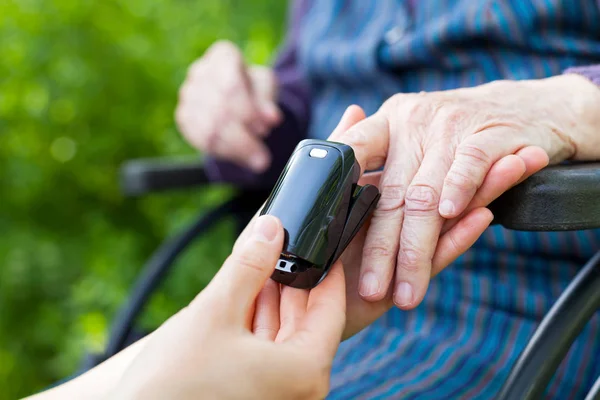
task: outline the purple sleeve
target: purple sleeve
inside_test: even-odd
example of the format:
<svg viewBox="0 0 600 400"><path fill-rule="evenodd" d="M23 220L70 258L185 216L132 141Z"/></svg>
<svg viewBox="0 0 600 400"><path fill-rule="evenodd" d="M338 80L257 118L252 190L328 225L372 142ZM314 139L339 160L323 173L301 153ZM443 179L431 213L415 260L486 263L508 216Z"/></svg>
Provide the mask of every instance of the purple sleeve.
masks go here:
<svg viewBox="0 0 600 400"><path fill-rule="evenodd" d="M277 57L273 68L279 83L278 103L283 114L283 122L270 133L265 142L272 155L272 163L269 169L261 174L257 174L245 168L225 160L220 160L207 156L205 162L205 167L207 175L212 182L226 182L245 187L269 187L274 184L298 142L305 138L309 122L310 98L308 87L298 63L298 41L301 19L306 14L309 0L293 0L289 12L288 30L285 42Z"/></svg>
<svg viewBox="0 0 600 400"><path fill-rule="evenodd" d="M573 73L581 75L586 77L594 83L600 86L600 64L597 65L583 66L568 68L564 73Z"/></svg>
<svg viewBox="0 0 600 400"><path fill-rule="evenodd" d="M305 0L296 0L291 3L288 22L289 27L284 45L279 53L274 65L274 70L279 82L279 105L286 111L290 112L292 117L295 119L298 125L298 129L305 132L308 128L310 101L309 89L301 69L298 63L298 43L302 20L308 11L309 1Z"/></svg>

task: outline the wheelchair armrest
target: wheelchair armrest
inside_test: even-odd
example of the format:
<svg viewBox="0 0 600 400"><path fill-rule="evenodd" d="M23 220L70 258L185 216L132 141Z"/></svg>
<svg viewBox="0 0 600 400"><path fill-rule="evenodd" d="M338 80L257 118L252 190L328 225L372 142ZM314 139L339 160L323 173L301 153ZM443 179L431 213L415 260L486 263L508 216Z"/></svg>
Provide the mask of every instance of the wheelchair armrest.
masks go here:
<svg viewBox="0 0 600 400"><path fill-rule="evenodd" d="M505 193L489 206L495 216L494 223L500 224L509 229L528 231L558 231L600 228L600 162L552 166L544 169ZM139 195L151 192L193 187L212 183L206 173L203 162L199 161L193 162L169 159L141 159L130 161L124 164L121 170L121 182L124 193L128 195ZM220 183L237 183L224 181Z"/></svg>
<svg viewBox="0 0 600 400"><path fill-rule="evenodd" d="M200 160L191 162L178 159L160 159L137 159L129 161L123 164L120 171L121 190L125 194L131 196L137 196L152 192L186 188L203 185L210 182L205 172L204 163Z"/></svg>
<svg viewBox="0 0 600 400"><path fill-rule="evenodd" d="M505 193L489 206L495 217L494 223L498 223L509 229L528 231L561 231L600 228L600 163L595 162L547 167Z"/></svg>

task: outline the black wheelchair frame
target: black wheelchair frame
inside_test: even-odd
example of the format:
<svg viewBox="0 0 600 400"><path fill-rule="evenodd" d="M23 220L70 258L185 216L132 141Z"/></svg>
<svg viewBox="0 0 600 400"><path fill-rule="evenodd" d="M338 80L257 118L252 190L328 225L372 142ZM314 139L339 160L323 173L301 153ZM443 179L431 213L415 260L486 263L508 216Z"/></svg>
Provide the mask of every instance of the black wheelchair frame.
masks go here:
<svg viewBox="0 0 600 400"><path fill-rule="evenodd" d="M495 217L493 224L500 224L509 229L528 231L562 231L600 228L600 163L582 163L548 167L511 189L489 206ZM581 269L543 319L512 369L498 397L502 400L526 399L531 400L540 398L567 352L586 324L600 307L600 250L596 255ZM234 216L240 233L268 196L271 187L250 186L237 188L237 193L226 202L202 214L179 234L163 243L155 252L141 271L128 299L114 321L104 353L88 356L81 371L89 369L117 353L144 335L135 331L134 325L149 299L177 258L192 241L208 230L214 223L227 216ZM139 196L147 193L193 187L210 184L202 161L193 163L170 160L143 159L127 162L122 168L122 189L127 196ZM600 376L585 399L600 399Z"/></svg>

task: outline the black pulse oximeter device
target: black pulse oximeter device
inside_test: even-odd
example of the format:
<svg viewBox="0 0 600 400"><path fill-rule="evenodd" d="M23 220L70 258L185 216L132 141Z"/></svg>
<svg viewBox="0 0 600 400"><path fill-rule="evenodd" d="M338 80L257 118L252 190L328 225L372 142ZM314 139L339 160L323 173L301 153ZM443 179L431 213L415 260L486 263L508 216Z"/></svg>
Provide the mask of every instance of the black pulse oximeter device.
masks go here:
<svg viewBox="0 0 600 400"><path fill-rule="evenodd" d="M360 176L360 167L350 146L338 143L320 140L304 140L299 143L291 156L260 214L279 217L285 231L285 240L280 259L272 276L273 280L292 287L308 289L315 287L327 274L331 266L339 257L356 234L375 207L380 196L378 189L372 185L358 186L357 182Z"/></svg>

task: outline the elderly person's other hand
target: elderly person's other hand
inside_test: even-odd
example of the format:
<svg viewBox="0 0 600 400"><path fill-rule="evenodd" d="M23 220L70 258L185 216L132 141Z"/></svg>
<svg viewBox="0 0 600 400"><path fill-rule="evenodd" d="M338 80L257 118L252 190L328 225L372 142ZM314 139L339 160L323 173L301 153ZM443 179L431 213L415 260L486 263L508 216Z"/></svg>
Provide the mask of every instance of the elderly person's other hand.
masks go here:
<svg viewBox="0 0 600 400"><path fill-rule="evenodd" d="M510 187L544 167L548 162L557 163L567 159L585 160L600 158L600 90L585 78L574 74L533 81L500 81L476 87L442 92L396 95L386 101L377 113L355 124L351 129L338 129L329 139L352 145L363 170L374 170L384 166L383 173L370 179L378 180L382 195L365 238L358 290L364 299L380 303L392 300L399 308L410 309L419 304L425 295L430 277L445 267L472 244L474 230L479 237L482 227L457 231L457 227L468 224L460 221L485 218L485 206Z"/></svg>
<svg viewBox="0 0 600 400"><path fill-rule="evenodd" d="M282 115L276 103L277 84L275 75L270 68L258 66L248 66L238 48L230 42L220 41L211 46L202 57L195 61L190 67L185 81L180 89L179 100L176 110L176 121L183 135L194 146L207 153L247 167L256 172L262 172L270 165L271 155L262 140L273 128L281 122Z"/></svg>

